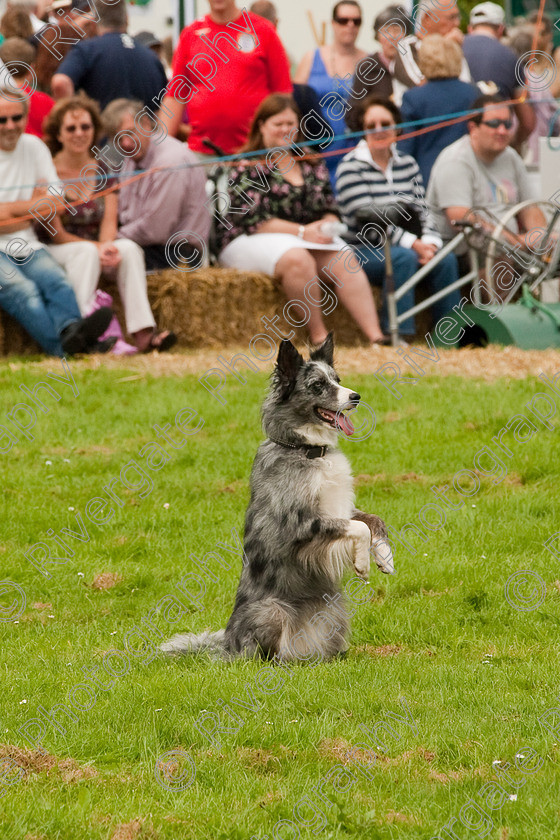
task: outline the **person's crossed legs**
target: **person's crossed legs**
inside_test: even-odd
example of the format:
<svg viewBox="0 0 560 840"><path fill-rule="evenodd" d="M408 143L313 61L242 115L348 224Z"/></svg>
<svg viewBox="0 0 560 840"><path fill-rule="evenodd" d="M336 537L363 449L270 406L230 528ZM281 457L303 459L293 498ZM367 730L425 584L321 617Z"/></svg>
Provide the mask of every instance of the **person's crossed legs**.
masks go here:
<svg viewBox="0 0 560 840"><path fill-rule="evenodd" d="M0 306L22 325L47 353L62 356L66 353L86 352L97 338L106 328L111 317L111 311L107 309L99 310L88 319L81 318L74 293L65 278L63 271L44 248L39 248L18 259L0 251Z"/></svg>

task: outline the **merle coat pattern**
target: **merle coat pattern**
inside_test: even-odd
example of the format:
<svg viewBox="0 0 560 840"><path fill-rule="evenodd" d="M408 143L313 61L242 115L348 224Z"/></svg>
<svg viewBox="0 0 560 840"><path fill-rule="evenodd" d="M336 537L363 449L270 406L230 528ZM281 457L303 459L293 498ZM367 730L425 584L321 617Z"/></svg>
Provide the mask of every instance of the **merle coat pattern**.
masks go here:
<svg viewBox="0 0 560 840"><path fill-rule="evenodd" d="M393 572L392 558L383 521L378 517L357 511L354 506L353 480L349 463L337 446L339 430L350 436L354 427L344 412L358 405L361 396L342 386L333 366L333 343L331 334L306 362L289 340L281 343L271 386L262 408L263 427L268 439L258 448L251 474L251 496L245 519L244 543L245 561L238 587L234 609L224 632L176 636L161 647L168 653L181 653L206 648L226 656L255 655L287 661L330 658L346 650L349 621L340 586L343 573L349 568L366 581L369 574L370 552L383 572Z"/></svg>

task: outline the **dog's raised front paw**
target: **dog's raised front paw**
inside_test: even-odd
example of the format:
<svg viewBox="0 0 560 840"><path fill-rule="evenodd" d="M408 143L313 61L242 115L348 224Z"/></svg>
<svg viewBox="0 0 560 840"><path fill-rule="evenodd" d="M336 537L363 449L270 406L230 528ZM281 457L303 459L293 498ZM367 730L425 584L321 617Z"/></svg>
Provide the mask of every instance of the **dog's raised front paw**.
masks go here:
<svg viewBox="0 0 560 840"><path fill-rule="evenodd" d="M370 551L375 563L382 572L386 574L394 574L395 572L392 551L390 546L386 540L380 538L372 542Z"/></svg>
<svg viewBox="0 0 560 840"><path fill-rule="evenodd" d="M353 564L356 574L363 579L367 580L369 576L370 564L370 548L371 536L369 528L364 522L353 520L349 524L349 535L353 541L354 545L354 557Z"/></svg>

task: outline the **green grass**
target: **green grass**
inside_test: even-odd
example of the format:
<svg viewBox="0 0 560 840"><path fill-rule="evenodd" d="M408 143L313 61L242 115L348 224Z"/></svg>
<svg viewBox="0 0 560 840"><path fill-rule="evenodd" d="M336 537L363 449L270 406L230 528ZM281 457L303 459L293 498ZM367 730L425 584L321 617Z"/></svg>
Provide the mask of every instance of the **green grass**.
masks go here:
<svg viewBox="0 0 560 840"><path fill-rule="evenodd" d="M171 607L179 579L198 570L190 556L201 557L222 542L234 547L233 527L241 535L252 459L261 438L259 415L266 375L249 373L247 386L227 384L225 407L210 397L193 376L153 378L125 368L118 371L71 366L80 394L75 399L66 385L49 414L38 413L32 441L25 439L2 457L1 579L17 582L28 600L18 622L0 621L2 693L0 743L29 749L19 729L43 709L69 703L68 694L110 649L124 650L126 635L143 628L147 636L129 635L130 669L73 720L61 718L64 734L47 724L42 747L61 762L41 769L36 754L11 753L37 767L8 789L16 769L0 765L0 837L5 838L190 838L431 838L472 799L492 818L491 839L559 838L559 744L537 718L558 702L560 599L557 561L542 545L558 528L560 465L557 430L539 429L530 441L518 442L508 433L507 479L496 485L483 477L479 491L458 510L447 510L447 523L424 543L414 539L415 553L397 547L394 578L372 571L369 603L356 608L348 657L331 663L274 670L260 662L210 663L207 659L151 660L151 646L176 631L223 627L231 611L241 559L221 549L231 568L223 571L212 557L200 606ZM395 528L418 521L420 508L437 500L429 488L450 483L457 470L472 469L474 456L539 389L537 380L496 382L432 377L404 388L398 401L369 376L344 377L377 412L377 428L368 440L342 443L357 477L357 506L380 515ZM85 508L132 458L145 467L140 448L155 437L152 425L170 423L182 407L194 408L205 424L156 471L145 468L154 486L144 498L115 484L124 503L107 523L95 525L86 519ZM89 542L62 535L75 554L64 564L48 566L48 579L23 556L38 541L55 546L47 531L76 530L78 512L88 529ZM543 762L532 775L513 768L503 787L518 798L492 811L478 791L498 778L495 760L514 762L515 755L533 749ZM533 610L514 609L503 593L507 578L523 568L538 573L546 583L546 598ZM34 386L46 373L30 365L13 372L5 363L0 370L4 414L25 398L18 385ZM172 749L184 754L169 785L183 772L186 789L167 789L155 780L156 760ZM231 725L215 744L196 727L203 710L219 715ZM394 729L377 728L384 752L369 743L378 760L368 769L363 725L371 732L381 721ZM471 806L470 825L454 824L457 837L471 839L484 833ZM324 815L301 806L298 830L278 821L294 819L294 806L307 794ZM99 573L119 574L120 580L106 591L90 585ZM0 593L4 617L15 595L13 590ZM359 764L349 764L345 753L360 743ZM118 826L138 819L138 830L115 835ZM393 716L404 716L403 697L415 723L407 725ZM322 781L323 803L312 791ZM76 693L76 702L87 704L86 693ZM171 612L154 614L158 602ZM530 583L518 597L530 596Z"/></svg>

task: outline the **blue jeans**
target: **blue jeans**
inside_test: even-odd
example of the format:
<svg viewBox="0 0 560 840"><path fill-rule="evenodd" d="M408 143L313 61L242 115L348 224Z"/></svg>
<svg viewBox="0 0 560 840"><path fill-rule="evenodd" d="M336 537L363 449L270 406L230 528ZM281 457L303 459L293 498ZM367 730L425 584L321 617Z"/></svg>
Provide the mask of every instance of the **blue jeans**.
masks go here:
<svg viewBox="0 0 560 840"><path fill-rule="evenodd" d="M45 249L42 247L19 259L0 251L0 307L11 315L37 342L48 354L64 356L59 336L63 329L81 318L74 293L67 281L64 272Z"/></svg>
<svg viewBox="0 0 560 840"><path fill-rule="evenodd" d="M358 255L370 282L374 285L384 285L384 297L382 313L382 328L387 332L388 326L386 295L385 262L383 249L361 246L354 249ZM420 267L418 256L414 250L397 246L391 246L391 253L395 290L401 287ZM430 272L420 283L427 283L431 293L444 289L459 278L456 256L450 253L435 267ZM431 306L434 325L460 301L459 291L455 290L442 298ZM414 306L414 288L405 294L397 303L397 311L399 315ZM399 332L403 335L414 335L415 331L414 318L410 317L399 325Z"/></svg>

